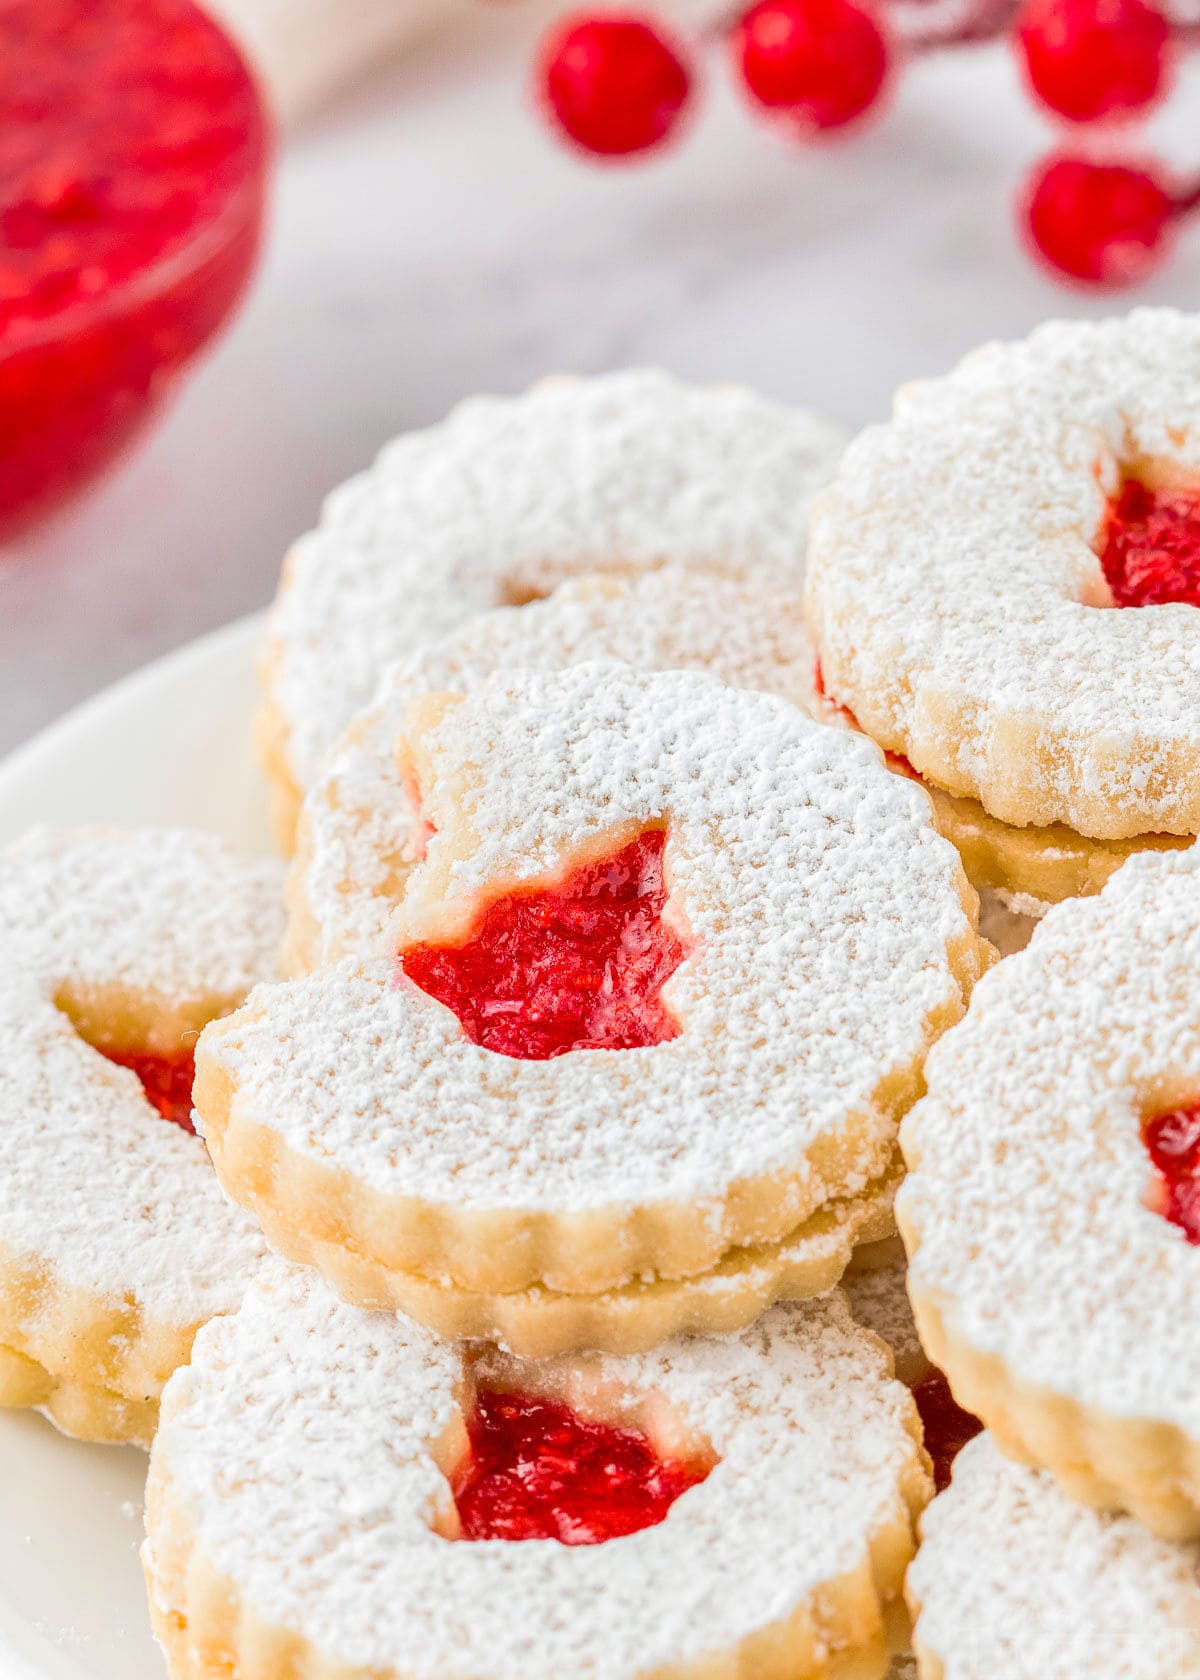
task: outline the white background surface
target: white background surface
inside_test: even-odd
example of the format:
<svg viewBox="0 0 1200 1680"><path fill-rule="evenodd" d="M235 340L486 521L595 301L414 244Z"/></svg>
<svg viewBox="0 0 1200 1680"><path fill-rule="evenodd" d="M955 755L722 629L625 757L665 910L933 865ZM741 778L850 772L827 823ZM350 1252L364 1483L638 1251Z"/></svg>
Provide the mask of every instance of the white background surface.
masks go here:
<svg viewBox="0 0 1200 1680"><path fill-rule="evenodd" d="M283 158L268 257L250 304L148 445L80 509L0 560L0 750L15 744L63 708L148 658L267 600L287 540L313 520L322 492L367 461L393 431L432 420L473 389L517 390L544 372L657 361L686 376L743 379L856 424L882 414L897 381L940 369L982 337L1021 334L1045 314L1126 307L1062 291L1029 264L1014 241L1010 197L1027 167L1055 138L1025 98L1003 48L945 56L910 68L887 119L861 140L812 150L788 145L749 118L732 94L720 53L708 57L709 83L694 129L673 157L638 168L597 168L558 149L526 106L526 73L537 20L517 4L481 0L470 22L412 49L292 137ZM1168 156L1200 168L1200 79L1180 88L1161 128ZM1187 304L1200 300L1200 227L1141 298Z"/></svg>

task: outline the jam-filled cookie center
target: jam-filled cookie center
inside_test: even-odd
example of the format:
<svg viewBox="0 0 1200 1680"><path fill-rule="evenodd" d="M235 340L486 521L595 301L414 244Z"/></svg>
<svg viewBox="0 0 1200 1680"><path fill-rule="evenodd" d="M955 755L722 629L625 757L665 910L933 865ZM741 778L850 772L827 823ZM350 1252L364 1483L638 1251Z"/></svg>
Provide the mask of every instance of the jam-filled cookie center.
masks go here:
<svg viewBox="0 0 1200 1680"><path fill-rule="evenodd" d="M468 1426L470 1454L451 1479L463 1540L557 1540L566 1545L593 1545L659 1524L679 1495L706 1479L712 1464L703 1460L661 1459L644 1433L582 1418L562 1403L527 1393L480 1391Z"/></svg>
<svg viewBox="0 0 1200 1680"><path fill-rule="evenodd" d="M1155 1170L1151 1204L1162 1217L1182 1231L1190 1244L1200 1245L1200 1101L1188 1107L1169 1111L1147 1120L1143 1127L1143 1138Z"/></svg>
<svg viewBox="0 0 1200 1680"><path fill-rule="evenodd" d="M578 868L553 887L511 892L489 905L465 942L450 945L418 944L401 953L400 968L409 979L456 1014L469 1040L488 1050L519 1059L545 1060L582 1048L614 1050L651 1046L676 1038L681 1028L662 1002L661 989L687 955L683 939L662 919L667 896L663 870L665 831L651 829L606 857Z"/></svg>
<svg viewBox="0 0 1200 1680"><path fill-rule="evenodd" d="M1200 604L1200 489L1180 488L1154 489L1132 477L1126 479L1111 502L1098 547L1100 561L1116 607L1135 607L1172 603Z"/></svg>

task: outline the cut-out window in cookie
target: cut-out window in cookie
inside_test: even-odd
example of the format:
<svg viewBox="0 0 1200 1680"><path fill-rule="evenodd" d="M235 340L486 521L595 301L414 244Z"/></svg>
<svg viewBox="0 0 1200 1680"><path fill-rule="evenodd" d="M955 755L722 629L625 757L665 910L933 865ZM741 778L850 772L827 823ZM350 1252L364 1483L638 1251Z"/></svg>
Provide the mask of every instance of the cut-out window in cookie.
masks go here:
<svg viewBox="0 0 1200 1680"><path fill-rule="evenodd" d="M76 1009L69 997L61 996L56 1002L80 1038L108 1061L135 1073L149 1102L159 1115L193 1135L192 1111L192 1092L195 1072L194 1057L197 1032L190 1032L168 1050L151 1048L145 1037L116 1023L102 1021L95 1007Z"/></svg>
<svg viewBox="0 0 1200 1680"><path fill-rule="evenodd" d="M517 1059L545 1060L579 1049L626 1049L660 1044L676 1037L681 1029L662 1001L661 989L687 955L683 939L662 917L667 897L663 868L666 833L654 828L608 855L571 870L556 886L512 891L489 904L465 940L447 945L417 944L401 953L400 968L409 979L455 1013L472 1043Z"/></svg>
<svg viewBox="0 0 1200 1680"><path fill-rule="evenodd" d="M175 1058L145 1051L112 1049L101 1045L95 1045L107 1059L136 1073L148 1099L160 1116L180 1126L188 1133L194 1133L192 1121L192 1090L194 1079L194 1053L191 1047L183 1048Z"/></svg>
<svg viewBox="0 0 1200 1680"><path fill-rule="evenodd" d="M1153 1209L1183 1232L1190 1244L1200 1245L1200 1106L1199 1102L1155 1116L1144 1122L1143 1138L1155 1170L1149 1201Z"/></svg>
<svg viewBox="0 0 1200 1680"><path fill-rule="evenodd" d="M1200 489L1173 487L1154 488L1129 475L1112 500L1098 546L1099 558L1116 607L1136 607L1172 603L1200 605Z"/></svg>
<svg viewBox="0 0 1200 1680"><path fill-rule="evenodd" d="M682 1493L705 1480L712 1466L712 1457L661 1456L646 1432L584 1418L560 1401L528 1393L484 1390L479 1391L467 1426L471 1450L451 1480L463 1540L504 1540L555 1539L566 1545L594 1545L659 1524Z"/></svg>

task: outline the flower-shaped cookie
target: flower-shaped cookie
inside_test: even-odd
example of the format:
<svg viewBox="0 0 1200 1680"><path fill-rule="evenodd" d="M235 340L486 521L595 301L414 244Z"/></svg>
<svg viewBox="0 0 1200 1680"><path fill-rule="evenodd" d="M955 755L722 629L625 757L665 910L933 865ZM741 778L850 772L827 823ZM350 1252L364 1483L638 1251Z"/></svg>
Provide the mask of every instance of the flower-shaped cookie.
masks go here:
<svg viewBox="0 0 1200 1680"><path fill-rule="evenodd" d="M696 1680L719 1673L769 1680L882 1674L917 1515L931 1493L915 1410L878 1340L854 1323L840 1295L773 1311L734 1338L686 1338L640 1356L526 1361L481 1345L450 1346L395 1315L361 1313L339 1301L319 1278L280 1266L249 1291L240 1313L209 1326L169 1389L150 1467L145 1558L154 1623L174 1677L240 1674L262 1680L329 1672L354 1680L553 1680L584 1673L602 1680Z"/></svg>
<svg viewBox="0 0 1200 1680"><path fill-rule="evenodd" d="M745 1323L774 1296L829 1288L855 1244L887 1234L898 1120L918 1092L929 1045L956 1018L991 951L974 931L974 899L918 788L887 773L869 742L814 724L789 703L689 673L645 674L587 663L557 674L497 673L466 694L430 694L413 703L399 746L403 776L417 790L413 840L421 855L390 928L391 955L343 963L266 991L203 1035L195 1096L221 1182L259 1215L275 1247L323 1269L351 1300L405 1310L449 1334L499 1335L526 1352L595 1344L622 1351L651 1345L670 1329Z"/></svg>
<svg viewBox="0 0 1200 1680"><path fill-rule="evenodd" d="M1187 847L1200 827L1200 320L1162 308L1103 322L1050 322L1023 343L985 346L949 376L902 389L889 424L868 430L848 449L835 483L814 511L808 573L808 612L825 690L870 736L921 775L938 805L939 826L959 843L974 881L1047 901L1095 891L1131 852Z"/></svg>

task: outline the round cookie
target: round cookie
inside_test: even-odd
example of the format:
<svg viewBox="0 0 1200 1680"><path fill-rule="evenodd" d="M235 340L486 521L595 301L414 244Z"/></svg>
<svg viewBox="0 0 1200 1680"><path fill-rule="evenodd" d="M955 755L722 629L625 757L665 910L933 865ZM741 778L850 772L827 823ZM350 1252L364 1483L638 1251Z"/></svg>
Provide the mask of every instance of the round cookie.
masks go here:
<svg viewBox="0 0 1200 1680"><path fill-rule="evenodd" d="M367 703L387 666L482 610L531 602L582 573L638 574L669 564L791 591L802 578L808 498L827 480L845 437L834 425L737 387L695 388L653 371L631 371L592 379L550 379L518 398L473 398L438 426L401 437L386 448L373 468L335 491L326 502L319 527L296 543L288 557L261 656L265 699L258 737L275 794L278 835L290 849L299 802L353 716Z"/></svg>
<svg viewBox="0 0 1200 1680"><path fill-rule="evenodd" d="M319 1278L281 1267L267 1271L236 1313L198 1336L192 1362L170 1385L150 1465L145 1559L154 1624L176 1680L336 1671L348 1680L549 1680L582 1672L602 1680L695 1680L719 1672L770 1680L880 1680L917 1515L931 1492L910 1397L892 1378L883 1346L854 1323L840 1295L772 1312L733 1338L689 1338L636 1358L596 1357L533 1364L479 1345L451 1347L395 1315L363 1314L341 1303ZM541 1473L546 1428L553 1428L551 1474ZM599 1490L587 1467L605 1466Z"/></svg>
<svg viewBox="0 0 1200 1680"><path fill-rule="evenodd" d="M261 1218L275 1247L321 1267L353 1301L420 1312L411 1280L487 1297L539 1288L585 1299L589 1339L601 1343L597 1296L635 1284L701 1281L745 1250L788 1244L850 1201L890 1199L897 1121L917 1093L929 1044L961 1014L972 983L993 954L974 931L974 903L953 850L935 833L921 792L885 771L870 743L814 724L787 702L689 673L643 674L615 666L581 665L560 673L496 673L464 695L429 695L409 709L399 748L403 772L418 791L420 860L389 930L391 956L339 964L267 991L202 1037L195 1096L221 1182Z"/></svg>
<svg viewBox="0 0 1200 1680"><path fill-rule="evenodd" d="M1200 1304L1200 857L1191 852L1133 858L1098 896L1057 907L1044 918L1026 950L1008 959L978 987L965 1020L936 1047L927 1064L928 1093L906 1118L901 1141L911 1171L897 1199L897 1217L910 1257L909 1288L923 1345L949 1376L957 1399L985 1422L1009 1451L1052 1471L1072 1495L1102 1508L1125 1509L1170 1538L1200 1534L1200 1351L1193 1330Z"/></svg>
<svg viewBox="0 0 1200 1680"><path fill-rule="evenodd" d="M813 710L812 666L799 594L671 568L634 578L592 577L565 583L548 600L478 615L438 642L427 645L388 672L373 703L352 723L302 807L296 853L288 884L289 924L284 970L299 974L343 956L372 953L415 862L413 799L396 748L410 704L432 690L463 691L498 669L552 671L595 659L620 661L643 670L705 669L735 686L777 693Z"/></svg>
<svg viewBox="0 0 1200 1680"><path fill-rule="evenodd" d="M1200 549L1200 319L1168 310L1141 310L1110 322L1050 322L1021 344L984 346L947 377L901 390L889 425L868 429L846 453L836 481L814 511L807 586L810 623L827 691L878 744L903 757L947 801L967 801L954 815L976 855L975 881L1047 900L1098 889L1130 850L1187 845L1200 827L1200 617L1192 564Z"/></svg>
<svg viewBox="0 0 1200 1680"><path fill-rule="evenodd" d="M190 1133L191 1054L202 1026L240 1003L254 983L271 975L281 934L280 875L276 865L241 861L208 836L177 830L36 830L0 855L0 1118L5 1166L0 1178L0 1405L41 1407L65 1432L92 1439L149 1443L162 1384L187 1355L197 1326L235 1305L266 1251L256 1225L223 1196L202 1143Z"/></svg>
<svg viewBox="0 0 1200 1680"><path fill-rule="evenodd" d="M1011 1463L987 1435L963 1449L951 1486L923 1513L920 1550L908 1573L905 1590L913 1613L920 1680L1058 1680L1059 1676L1088 1676L1090 1680L1192 1680L1200 1678L1200 1548L1155 1537L1128 1517L1103 1516L1071 1502L1043 1472Z"/></svg>

